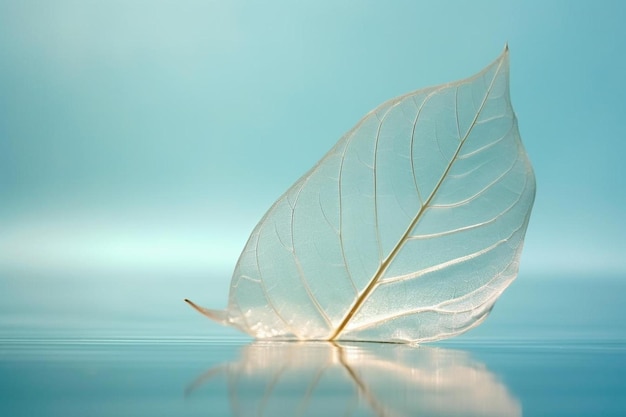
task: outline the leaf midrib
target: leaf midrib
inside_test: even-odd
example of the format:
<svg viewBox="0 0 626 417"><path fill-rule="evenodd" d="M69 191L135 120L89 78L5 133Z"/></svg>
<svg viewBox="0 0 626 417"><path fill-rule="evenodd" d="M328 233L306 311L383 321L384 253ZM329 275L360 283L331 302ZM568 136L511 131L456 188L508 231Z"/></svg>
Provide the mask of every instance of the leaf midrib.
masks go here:
<svg viewBox="0 0 626 417"><path fill-rule="evenodd" d="M504 58L501 57L493 77L486 91L480 106L467 131L461 140L454 154L430 195L422 205L417 213L397 243L386 258L382 261L372 278L365 289L357 298L341 322L337 327L328 340L337 340L350 321L369 297L369 296L376 287L380 279L384 274L389 266L406 243L411 232L419 221L437 193L440 187L448 175L462 148L473 129L476 125L476 122L482 111L489 96L490 96L494 83L500 72ZM458 111L458 103L455 103L455 111Z"/></svg>

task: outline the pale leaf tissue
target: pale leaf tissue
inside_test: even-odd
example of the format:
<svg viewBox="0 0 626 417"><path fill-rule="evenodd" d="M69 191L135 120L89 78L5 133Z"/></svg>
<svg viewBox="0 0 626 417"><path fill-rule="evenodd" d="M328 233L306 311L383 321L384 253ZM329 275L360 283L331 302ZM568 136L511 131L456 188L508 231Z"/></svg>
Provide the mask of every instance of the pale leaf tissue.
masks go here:
<svg viewBox="0 0 626 417"><path fill-rule="evenodd" d="M334 147L272 205L253 231L239 259L232 278L227 310L209 310L187 301L206 316L260 339L357 340L418 343L451 337L478 325L486 318L500 295L517 276L523 241L535 195L535 177L520 137L509 94L509 53L507 47L499 57L479 73L464 80L420 90L389 100L369 113L338 141Z"/></svg>

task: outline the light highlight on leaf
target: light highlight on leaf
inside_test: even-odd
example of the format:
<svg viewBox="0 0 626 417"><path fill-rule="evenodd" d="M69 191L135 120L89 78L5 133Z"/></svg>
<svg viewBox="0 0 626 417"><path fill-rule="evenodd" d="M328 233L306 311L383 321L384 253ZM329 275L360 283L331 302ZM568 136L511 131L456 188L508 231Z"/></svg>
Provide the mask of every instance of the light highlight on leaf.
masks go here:
<svg viewBox="0 0 626 417"><path fill-rule="evenodd" d="M204 314L224 324L233 325L256 338L395 341L417 342L447 338L476 326L487 316L498 297L517 275L523 240L535 194L534 174L522 144L509 97L507 48L496 61L471 78L406 94L384 103L368 114L272 206L253 231L234 271L227 311L221 313L194 306Z"/></svg>

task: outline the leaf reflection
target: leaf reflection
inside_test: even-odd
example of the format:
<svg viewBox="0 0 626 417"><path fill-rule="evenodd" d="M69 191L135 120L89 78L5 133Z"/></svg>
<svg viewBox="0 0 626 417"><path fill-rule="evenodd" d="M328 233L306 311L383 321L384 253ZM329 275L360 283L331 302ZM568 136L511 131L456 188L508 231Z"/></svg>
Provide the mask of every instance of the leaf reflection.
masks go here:
<svg viewBox="0 0 626 417"><path fill-rule="evenodd" d="M411 347L407 345L382 344L308 342L257 342L242 348L239 360L222 364L207 371L189 385L185 394L197 396L221 381L227 382L232 414L238 416L273 416L277 415L304 416L310 415L385 416L441 415L450 416L521 416L521 406L502 383L480 363L463 351L429 347Z"/></svg>

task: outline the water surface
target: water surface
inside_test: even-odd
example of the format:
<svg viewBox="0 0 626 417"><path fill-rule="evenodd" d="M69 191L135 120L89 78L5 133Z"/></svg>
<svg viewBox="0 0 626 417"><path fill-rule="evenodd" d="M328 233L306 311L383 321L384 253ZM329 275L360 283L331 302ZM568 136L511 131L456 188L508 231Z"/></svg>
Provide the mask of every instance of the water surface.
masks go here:
<svg viewBox="0 0 626 417"><path fill-rule="evenodd" d="M358 343L251 343L241 340L4 340L0 348L0 416L262 416L288 415L309 416L321 415L334 416L586 416L590 415L621 416L626 408L623 377L626 372L626 346L622 343L573 344L569 343L519 344L468 343L464 346L443 347Z"/></svg>
<svg viewBox="0 0 626 417"><path fill-rule="evenodd" d="M623 416L626 409L626 332L624 298L626 285L620 277L596 279L520 279L502 296L489 318L475 330L444 342L416 347L393 344L355 343L274 343L252 342L230 329L218 327L187 307L181 298L195 295L195 290L165 276L117 276L81 282L81 276L49 275L36 279L28 275L9 272L0 274L0 412L2 416L372 416ZM193 297L204 303L207 297Z"/></svg>

